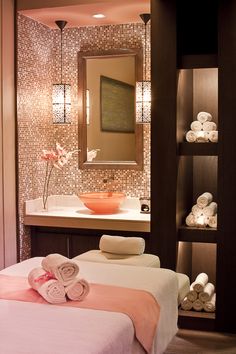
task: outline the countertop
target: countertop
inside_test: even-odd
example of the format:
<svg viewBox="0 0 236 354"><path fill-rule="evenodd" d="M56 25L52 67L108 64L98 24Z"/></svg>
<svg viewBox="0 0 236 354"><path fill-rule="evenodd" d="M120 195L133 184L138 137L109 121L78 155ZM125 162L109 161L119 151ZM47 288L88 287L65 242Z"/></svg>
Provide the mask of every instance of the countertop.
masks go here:
<svg viewBox="0 0 236 354"><path fill-rule="evenodd" d="M42 209L42 198L25 201L24 224L26 225L37 226L60 227L70 228L99 229L150 232L150 214L146 214L140 213L140 203L138 198L126 197L119 210L113 214L96 214L86 208L76 195L56 195L48 197L48 207L46 211Z"/></svg>

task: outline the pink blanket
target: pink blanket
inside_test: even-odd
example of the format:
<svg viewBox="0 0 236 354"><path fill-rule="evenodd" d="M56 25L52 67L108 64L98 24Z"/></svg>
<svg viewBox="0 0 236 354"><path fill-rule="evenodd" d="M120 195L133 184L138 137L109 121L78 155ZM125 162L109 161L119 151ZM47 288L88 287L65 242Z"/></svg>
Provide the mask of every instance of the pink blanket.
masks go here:
<svg viewBox="0 0 236 354"><path fill-rule="evenodd" d="M101 310L124 313L129 316L133 323L135 330L136 337L146 351L146 352L150 353L152 348L153 341L156 331L160 313L160 308L154 297L149 293L143 290L139 290L128 288L99 284L90 284L90 291L87 297L82 301L68 301L64 303L59 306L66 306ZM38 292L29 287L28 281L26 277L19 277L4 275L0 275L0 298L2 299L23 301L30 302L44 303L50 305L38 293Z"/></svg>

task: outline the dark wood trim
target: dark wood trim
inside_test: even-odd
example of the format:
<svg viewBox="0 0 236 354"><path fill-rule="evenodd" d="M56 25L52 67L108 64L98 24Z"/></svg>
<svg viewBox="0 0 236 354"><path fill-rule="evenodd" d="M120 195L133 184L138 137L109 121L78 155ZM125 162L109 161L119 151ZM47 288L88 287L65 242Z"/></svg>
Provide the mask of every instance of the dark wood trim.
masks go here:
<svg viewBox="0 0 236 354"><path fill-rule="evenodd" d="M178 68L181 69L188 69L207 68L217 68L218 66L218 56L213 54L212 55L208 54L210 55L183 55L179 58L178 63Z"/></svg>
<svg viewBox="0 0 236 354"><path fill-rule="evenodd" d="M210 331L214 331L215 329L215 313L198 312L194 311L189 311L179 310L178 324L179 328L184 328L197 330Z"/></svg>

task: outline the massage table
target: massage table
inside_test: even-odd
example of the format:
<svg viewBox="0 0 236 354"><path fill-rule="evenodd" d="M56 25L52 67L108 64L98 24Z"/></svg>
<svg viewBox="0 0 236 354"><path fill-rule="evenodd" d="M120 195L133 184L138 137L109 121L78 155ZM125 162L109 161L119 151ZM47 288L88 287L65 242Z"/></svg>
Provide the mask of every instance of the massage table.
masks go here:
<svg viewBox="0 0 236 354"><path fill-rule="evenodd" d="M14 300L0 299L0 354L62 354L66 353L77 354L144 354L145 351L136 338L132 321L126 314L106 311L67 307L57 305L33 303ZM126 265L97 263L77 260L80 269L80 273L88 282L104 284L144 290L152 294L160 305L160 316L157 329L152 348L151 354L159 354L164 352L167 346L177 332L178 303L178 278L175 272L165 269ZM0 274L15 276L27 276L31 269L41 265L42 257L35 257L9 267L1 271Z"/></svg>

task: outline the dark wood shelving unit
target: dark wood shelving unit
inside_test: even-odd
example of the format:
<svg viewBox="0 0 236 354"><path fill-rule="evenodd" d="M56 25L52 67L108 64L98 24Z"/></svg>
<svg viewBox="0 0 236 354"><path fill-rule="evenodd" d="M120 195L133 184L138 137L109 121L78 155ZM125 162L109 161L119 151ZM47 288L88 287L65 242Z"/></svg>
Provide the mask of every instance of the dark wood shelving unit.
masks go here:
<svg viewBox="0 0 236 354"><path fill-rule="evenodd" d="M178 154L181 156L218 156L218 143L207 142L205 143L196 143L182 142L178 144Z"/></svg>
<svg viewBox="0 0 236 354"><path fill-rule="evenodd" d="M217 243L217 229L207 227L203 228L191 227L183 226L178 229L178 241L189 242L213 243Z"/></svg>

